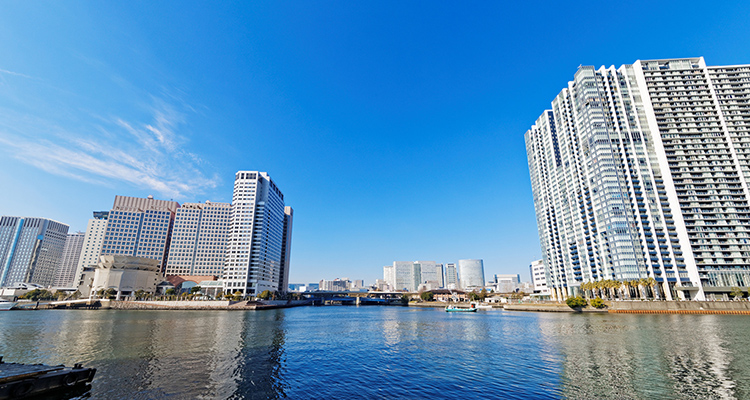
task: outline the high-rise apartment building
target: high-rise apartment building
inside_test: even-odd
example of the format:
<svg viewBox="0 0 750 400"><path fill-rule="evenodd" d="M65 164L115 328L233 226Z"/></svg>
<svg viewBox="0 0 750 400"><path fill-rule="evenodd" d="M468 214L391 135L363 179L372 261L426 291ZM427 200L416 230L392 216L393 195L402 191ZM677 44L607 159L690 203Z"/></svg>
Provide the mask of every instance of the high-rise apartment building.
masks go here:
<svg viewBox="0 0 750 400"><path fill-rule="evenodd" d="M53 283L54 273L60 262L67 238L69 226L52 220L42 218L1 216L0 221L0 287L13 285L17 283L35 283L47 287Z"/></svg>
<svg viewBox="0 0 750 400"><path fill-rule="evenodd" d="M175 213L179 207L178 203L173 201L157 200L150 196L143 198L116 196L113 207L108 216L108 221L102 245L101 255L114 254L149 258L157 260L162 271L164 270Z"/></svg>
<svg viewBox="0 0 750 400"><path fill-rule="evenodd" d="M528 159L543 258L553 296L559 299L578 294L581 283L609 279L622 281L652 278L658 283L655 288L657 297L699 299L723 297L735 286L750 286L750 193L747 188L750 177L750 65L707 66L702 58L639 61L616 68L583 66L525 135Z"/></svg>
<svg viewBox="0 0 750 400"><path fill-rule="evenodd" d="M222 277L225 292L239 292L245 295L257 295L266 290L273 292L279 289L282 270L282 247L285 240L284 233L285 213L284 196L266 172L252 171L237 171L235 178L230 225L230 235L227 250L224 273Z"/></svg>
<svg viewBox="0 0 750 400"><path fill-rule="evenodd" d="M281 269L280 268L279 286L277 290L281 293L286 293L288 290L291 249L292 228L293 216L293 209L287 205L284 209L284 222L282 235L283 239L281 253L282 258L280 263Z"/></svg>
<svg viewBox="0 0 750 400"><path fill-rule="evenodd" d="M223 275L228 240L231 211L231 205L227 203L216 203L207 201L203 203L185 203L176 210L168 253L165 275L200 276L206 276L210 275L219 276Z"/></svg>
<svg viewBox="0 0 750 400"><path fill-rule="evenodd" d="M85 236L84 232L68 233L62 255L58 266L55 271L52 285L56 287L64 287L68 288L77 286L76 281L77 277L76 274L84 242Z"/></svg>
<svg viewBox="0 0 750 400"><path fill-rule="evenodd" d="M94 211L93 218L88 221L87 227L79 260L75 274L75 280L79 279L84 268L89 266L98 264L107 225L107 221L109 213L108 211Z"/></svg>
<svg viewBox="0 0 750 400"><path fill-rule="evenodd" d="M485 284L485 280L483 264L483 260L479 259L464 259L458 261L458 274L460 277L461 287L465 289L482 288Z"/></svg>

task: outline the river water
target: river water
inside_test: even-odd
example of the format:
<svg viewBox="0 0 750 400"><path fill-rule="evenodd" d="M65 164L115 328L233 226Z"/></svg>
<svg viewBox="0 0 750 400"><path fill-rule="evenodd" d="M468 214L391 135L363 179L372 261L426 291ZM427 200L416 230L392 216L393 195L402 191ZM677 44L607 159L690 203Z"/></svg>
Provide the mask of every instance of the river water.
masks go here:
<svg viewBox="0 0 750 400"><path fill-rule="evenodd" d="M563 398L582 399L643 399L750 398L750 317L723 315L634 315L529 313L494 310L471 314L446 312L433 308L329 306L260 311L125 311L89 310L10 311L0 313L0 353L6 361L71 365L77 362L99 369L90 392L82 397L98 399L226 398L241 399L359 399L492 398L525 399Z"/></svg>

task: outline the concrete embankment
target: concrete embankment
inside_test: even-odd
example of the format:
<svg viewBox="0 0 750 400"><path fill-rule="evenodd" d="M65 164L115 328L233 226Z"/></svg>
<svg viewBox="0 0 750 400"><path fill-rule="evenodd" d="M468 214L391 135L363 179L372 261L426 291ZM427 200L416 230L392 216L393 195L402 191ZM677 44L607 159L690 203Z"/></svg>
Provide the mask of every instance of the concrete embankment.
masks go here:
<svg viewBox="0 0 750 400"><path fill-rule="evenodd" d="M607 308L599 310L590 307L584 308L579 312L592 313L613 313L636 314L727 314L750 315L750 302L734 301L617 301L613 302L606 302ZM504 309L510 311L551 312L578 312L563 303L527 303L525 304L505 304Z"/></svg>
<svg viewBox="0 0 750 400"><path fill-rule="evenodd" d="M505 304L502 309L509 311L518 311L541 312L574 312L597 313L607 313L607 310L602 310L590 308L585 308L579 311L572 309L564 303L522 303L518 304Z"/></svg>
<svg viewBox="0 0 750 400"><path fill-rule="evenodd" d="M610 303L609 312L614 313L659 314L735 314L750 315L750 302L740 301L622 301Z"/></svg>
<svg viewBox="0 0 750 400"><path fill-rule="evenodd" d="M101 309L136 310L241 310L258 310L295 307L311 304L309 300L281 301L280 300L274 301L270 300L261 302L245 301L230 301L226 300L206 301L113 301L103 300Z"/></svg>

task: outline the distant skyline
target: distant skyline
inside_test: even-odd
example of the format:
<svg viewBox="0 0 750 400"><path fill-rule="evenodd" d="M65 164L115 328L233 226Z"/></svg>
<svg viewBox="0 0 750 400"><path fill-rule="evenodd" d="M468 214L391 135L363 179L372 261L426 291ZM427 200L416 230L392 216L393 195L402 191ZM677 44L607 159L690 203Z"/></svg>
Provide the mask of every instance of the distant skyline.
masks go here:
<svg viewBox="0 0 750 400"><path fill-rule="evenodd" d="M0 2L0 204L0 215L44 217L70 225L71 231L84 231L93 210L110 210L116 194L188 202L231 202L234 173L241 169L267 171L295 210L289 282L302 283L345 277L373 282L392 261L432 260L443 264L471 258L484 259L485 275L519 273L527 281L529 262L541 258L523 135L581 65L620 65L648 59L703 56L710 65L750 64L750 3L738 1L713 3L686 1L612 3L568 2L477 3L415 2L113 2Z"/></svg>

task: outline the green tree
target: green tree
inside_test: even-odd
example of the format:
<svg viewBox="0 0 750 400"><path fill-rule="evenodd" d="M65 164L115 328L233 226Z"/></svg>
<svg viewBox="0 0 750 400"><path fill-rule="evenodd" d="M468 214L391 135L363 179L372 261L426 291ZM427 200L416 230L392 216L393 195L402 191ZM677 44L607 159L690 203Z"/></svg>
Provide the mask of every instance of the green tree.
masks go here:
<svg viewBox="0 0 750 400"><path fill-rule="evenodd" d="M53 293L45 289L34 289L19 297L23 299L27 299L32 301L47 300L51 300L55 298Z"/></svg>
<svg viewBox="0 0 750 400"><path fill-rule="evenodd" d="M587 301L583 298L579 296L574 296L576 297L570 297L566 300L566 304L570 307L575 309L580 308L586 307L587 305Z"/></svg>
<svg viewBox="0 0 750 400"><path fill-rule="evenodd" d="M142 300L147 294L148 293L142 290L139 290L134 293L134 295L136 300Z"/></svg>
<svg viewBox="0 0 750 400"><path fill-rule="evenodd" d="M191 294L196 294L201 292L202 288L199 286L194 286L190 291Z"/></svg>
<svg viewBox="0 0 750 400"><path fill-rule="evenodd" d="M602 299L597 297L591 300L590 303L591 306L597 309L601 309L606 307L606 305Z"/></svg>
<svg viewBox="0 0 750 400"><path fill-rule="evenodd" d="M233 294L233 300L237 301L241 301L243 297L242 292L238 291L235 291Z"/></svg>
<svg viewBox="0 0 750 400"><path fill-rule="evenodd" d="M409 302L409 296L405 294L403 294L400 298L401 303L404 305L408 304Z"/></svg>
<svg viewBox="0 0 750 400"><path fill-rule="evenodd" d="M424 301L432 301L434 297L433 293L429 291L425 291L420 294L420 298Z"/></svg>
<svg viewBox="0 0 750 400"><path fill-rule="evenodd" d="M734 297L734 300L740 300L743 296L744 293L743 292L741 288L736 286L731 288L730 296Z"/></svg>
<svg viewBox="0 0 750 400"><path fill-rule="evenodd" d="M471 301L475 301L479 300L480 296L479 294L473 291L468 294L469 298Z"/></svg>
<svg viewBox="0 0 750 400"><path fill-rule="evenodd" d="M258 297L259 298L263 300L267 300L271 299L272 295L272 292L269 290L265 290L259 294Z"/></svg>
<svg viewBox="0 0 750 400"><path fill-rule="evenodd" d="M109 288L104 291L104 295L106 298L111 300L115 298L117 294L117 292L116 290L112 288Z"/></svg>

